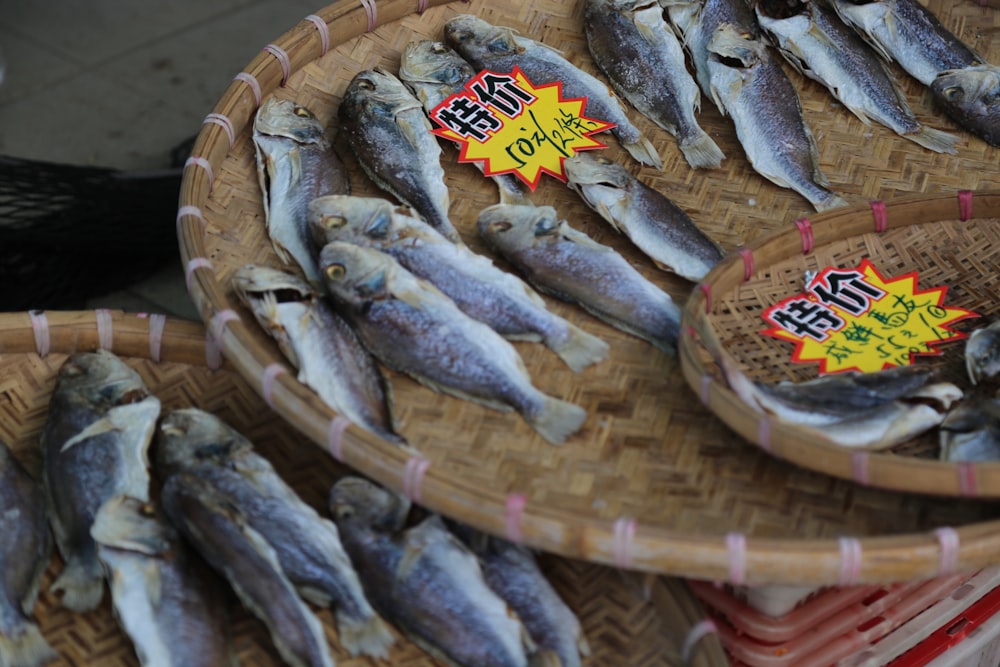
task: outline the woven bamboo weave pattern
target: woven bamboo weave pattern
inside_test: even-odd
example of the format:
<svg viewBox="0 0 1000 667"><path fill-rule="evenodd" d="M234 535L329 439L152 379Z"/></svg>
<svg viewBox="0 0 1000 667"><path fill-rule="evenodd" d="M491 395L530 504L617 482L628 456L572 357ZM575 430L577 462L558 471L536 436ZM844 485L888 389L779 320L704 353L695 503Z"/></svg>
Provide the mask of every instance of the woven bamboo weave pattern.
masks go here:
<svg viewBox="0 0 1000 667"><path fill-rule="evenodd" d="M682 582L655 579L649 601L635 582L616 570L593 564L543 555L539 562L552 583L580 618L594 653L584 665L635 665L645 667L665 667L676 664L688 628L699 621L703 613ZM252 387L231 369L211 370L199 363L157 362L138 356L123 356L163 404L163 411L194 406L214 413L248 437L296 492L323 515L330 486L341 476L351 472L308 442L265 405ZM70 350L94 350L93 313L50 314L54 339L62 339L66 322L77 321L75 340L41 358L19 339L28 319L20 314L0 315L0 341L5 349L18 348L18 352L0 353L0 436L37 480L42 460L38 445L57 372ZM56 554L47 572L35 613L43 634L62 658L54 664L80 667L97 664L131 667L139 664L129 640L114 620L108 594L98 609L78 615L59 606L57 596L46 590L63 565ZM233 650L242 667L283 665L263 624L247 612L224 586ZM346 667L373 667L384 664L430 667L443 665L399 634L388 663L368 658L352 658L339 647L333 615L328 609L318 611L338 665ZM163 347L167 356L204 358L204 331L195 323L169 322ZM115 314L116 346L125 349L142 348L127 341L141 339L147 328L141 319L119 313ZM703 638L695 655L697 667L718 667L725 664L716 637Z"/></svg>
<svg viewBox="0 0 1000 667"><path fill-rule="evenodd" d="M981 526L963 538L989 541L990 548L963 550L962 567L973 567L996 546L993 505L974 501L941 502L920 496L884 493L795 468L753 448L712 417L683 379L678 361L564 303L546 299L551 309L611 344L611 358L576 375L539 344L515 343L539 389L587 408L589 416L582 429L559 448L547 444L519 418L434 393L406 377L390 373L403 434L430 464L419 492L425 505L500 535L507 529L506 502L512 493L527 499L520 526L526 543L564 555L655 571L726 580L734 570L732 560L746 557L745 572L749 580L833 583L841 570L837 538L847 534L865 540L866 563L859 576L866 580L935 575L940 558L933 530L942 526ZM214 268L194 271L191 292L206 323L218 322L221 313L238 315L222 327L222 344L229 362L257 386L268 363L288 364L232 294L228 279L237 268L251 262L281 266L266 236L250 131L255 100L246 87L236 81L213 110L231 117L236 131L232 149L220 127L206 124L193 151L212 162L216 180L211 188L200 170L187 171L181 204L199 207L207 225L190 216L181 219L180 238L185 261L205 257ZM335 129L337 106L353 74L378 65L396 73L402 48L412 39L441 39L444 21L458 13L472 13L558 48L574 63L596 75L582 32L582 4L553 1L506 5L476 1L435 6L419 15L402 10L397 2L378 3L401 18L381 21L375 31L347 36L322 57L307 21L284 36L297 66L282 87L280 69L262 56L247 66L268 95L297 101ZM830 98L826 90L790 72L818 141L822 167L833 187L854 204L915 193L1000 189L996 150L965 134L956 157L933 154L879 127L866 127ZM694 171L684 161L674 139L630 109L630 117L653 142L665 164L663 171L637 166L609 135L606 154L684 208L698 225L730 251L813 212L804 198L770 184L749 168L731 123L703 99L700 121L728 156L720 169ZM616 249L681 304L691 295L692 284L659 270L560 182L545 178L532 198L536 204L551 204L574 226ZM442 159L452 200L451 218L470 247L489 256L474 230L479 210L498 201L495 186L470 165L456 163L457 150L445 145ZM399 490L404 486L409 455L352 427L344 440L344 462ZM277 377L273 396L276 410L318 444L325 445L332 413L289 372ZM953 29L992 59L1000 57L994 37L1000 18L979 6L933 1L929 5ZM902 81L920 120L944 129L953 129L912 81ZM368 180L342 140L334 143L347 165L355 194L387 197ZM746 554L729 552L724 537L731 532L748 536ZM320 14L347 11L340 2Z"/></svg>

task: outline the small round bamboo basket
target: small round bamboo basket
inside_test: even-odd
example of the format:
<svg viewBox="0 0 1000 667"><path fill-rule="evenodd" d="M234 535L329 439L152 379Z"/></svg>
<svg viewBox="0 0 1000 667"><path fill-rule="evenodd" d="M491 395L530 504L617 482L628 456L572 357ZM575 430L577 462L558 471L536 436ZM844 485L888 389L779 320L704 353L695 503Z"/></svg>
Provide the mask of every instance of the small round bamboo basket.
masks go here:
<svg viewBox="0 0 1000 667"><path fill-rule="evenodd" d="M330 486L342 475L354 473L308 443L265 405L255 389L218 356L200 323L104 310L93 312L0 313L0 436L37 480L41 470L41 454L38 443L59 368L70 353L110 349L136 370L166 411L193 406L212 412L247 436L303 499L323 515ZM595 564L544 555L538 561L553 585L579 617L593 653L583 665L622 664L663 667L680 664L702 667L725 667L728 663L716 634L706 632L705 613L682 580L661 577L641 578ZM35 613L41 632L61 657L54 665L139 665L131 643L114 619L108 594L96 610L78 614L61 607L56 596L47 589L62 567L57 553L45 576ZM230 595L226 595L233 652L243 667L284 665L270 641L266 628ZM353 658L339 647L333 615L326 609L317 612L325 627L334 658L341 667L373 667L384 664L440 667L444 666L398 633L388 663L370 658Z"/></svg>
<svg viewBox="0 0 1000 667"><path fill-rule="evenodd" d="M587 408L589 416L582 429L559 448L546 443L517 417L436 393L404 376L389 372L402 432L418 454L390 445L354 427L339 431L342 421L308 389L230 289L230 276L245 263L282 266L266 235L251 132L255 110L266 97L296 100L332 126L347 83L359 71L379 66L398 73L401 51L411 39L441 39L444 22L458 13L472 13L561 50L573 63L598 76L582 32L583 4L544 0L522 3L342 0L319 10L265 47L231 83L205 121L184 172L177 231L193 300L228 361L290 423L339 460L439 513L557 554L633 569L749 584L784 583L831 584L929 577L953 568L971 569L1000 559L996 506L977 500L948 501L880 491L797 468L743 444L690 392L676 360L564 303L548 300L551 309L611 344L610 359L574 374L546 349L529 343L515 344L539 389ZM814 84L791 73L821 150L821 163L834 188L855 202L915 192L1000 189L997 150L970 136L961 142L958 156L933 154L880 128L864 126ZM699 226L727 249L734 249L811 211L806 200L763 179L749 168L730 121L704 102L699 120L729 157L719 170L691 170L672 137L635 113L630 116L659 150L665 169L639 168L611 138L603 152L684 208ZM531 198L537 204L552 204L571 224L618 251L680 304L691 295L692 284L659 270L558 180L545 178ZM452 201L451 218L470 248L489 255L474 231L478 212L497 201L496 187L446 145L442 160ZM1000 58L988 37L1000 21L982 8L932 0L932 10L981 51ZM334 143L347 167L355 195L386 196L369 181L342 140ZM906 89L920 117L935 126L950 127L912 81Z"/></svg>
<svg viewBox="0 0 1000 667"><path fill-rule="evenodd" d="M947 286L945 306L969 310L981 316L956 323L949 328L961 333L995 320L1000 310L996 296L1000 270L1000 194L962 194L904 198L885 205L842 209L804 219L772 234L716 265L685 306L685 335L681 344L681 364L686 378L712 411L739 434L765 448L770 454L809 468L871 486L910 492L997 499L1000 495L1000 462L949 462L938 460L939 445L937 429L885 451L867 451L841 446L828 439L822 431L784 422L742 401L721 378L722 364L754 380L773 382L784 379L803 380L816 375L816 364L792 364L790 345L760 333L766 326L760 315L764 308L801 291L804 273L829 267L857 267L862 259L870 259L888 277L917 272L920 289ZM968 392L974 390L966 375L963 337L936 346L939 355L922 360L939 367L938 376Z"/></svg>

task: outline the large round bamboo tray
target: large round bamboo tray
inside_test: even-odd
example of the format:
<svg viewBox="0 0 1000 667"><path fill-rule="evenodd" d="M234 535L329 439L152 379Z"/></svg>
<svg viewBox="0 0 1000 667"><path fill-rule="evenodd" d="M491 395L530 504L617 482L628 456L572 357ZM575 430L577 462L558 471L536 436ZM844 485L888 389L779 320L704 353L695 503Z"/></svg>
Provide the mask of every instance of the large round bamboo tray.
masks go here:
<svg viewBox="0 0 1000 667"><path fill-rule="evenodd" d="M576 64L595 74L582 33L582 4L553 0L511 4L344 0L319 10L268 45L226 89L197 136L182 185L177 231L193 300L230 363L296 428L348 465L448 516L558 554L641 570L744 583L842 583L931 577L948 568L973 568L1000 559L995 506L970 500L952 502L881 492L795 468L740 443L687 388L677 361L565 304L549 301L552 309L611 343L611 359L575 375L539 345L516 344L539 389L582 405L591 415L582 429L560 448L546 444L517 417L437 394L403 376L390 373L403 432L419 455L387 444L351 426L340 439L340 420L295 378L296 373L233 295L229 282L234 269L251 262L281 266L265 233L251 137L253 114L265 96L293 99L333 126L341 96L354 73L378 65L398 72L401 49L414 38L441 38L444 21L457 13L473 13L559 48ZM888 200L908 192L1000 189L997 150L968 135L955 156L933 154L878 127L867 128L832 101L823 89L792 74L820 146L822 167L835 187L853 201ZM633 112L632 118L653 141L665 163L663 171L638 167L609 136L607 154L682 206L707 233L731 250L812 211L805 200L764 180L749 168L731 125L706 100L699 118L729 157L719 170L693 171L685 164L673 138ZM611 244L680 303L689 297L693 285L657 269L555 179L543 179L532 200L556 206L561 215L602 243ZM473 230L479 210L497 201L496 188L471 165L456 163L456 150L446 146L443 159L452 196L451 218L471 248L487 252ZM989 38L1000 26L995 13L976 6L933 0L931 6L953 30L996 61L1000 50ZM919 116L937 127L952 128L912 81L903 81ZM381 196L342 143L337 143L358 195Z"/></svg>
<svg viewBox="0 0 1000 667"><path fill-rule="evenodd" d="M164 411L192 406L213 412L247 436L305 501L324 514L329 487L342 475L354 473L311 445L264 404L256 390L227 364L218 369L219 358L207 343L203 325L156 315L150 317L111 311L94 312L0 313L0 436L37 480L42 462L38 442L58 370L71 352L110 349L137 370L153 393L161 399ZM662 667L681 664L682 654L696 667L725 667L728 663L716 635L706 631L705 613L683 581L662 576L642 580L596 564L543 555L538 560L549 579L580 618L593 652L583 665L623 664ZM35 614L42 632L62 658L53 665L139 665L131 643L114 620L108 594L97 610L79 615L62 608L47 587L62 568L57 554L46 574ZM265 627L230 595L226 598L234 653L243 667L284 665L270 641ZM399 634L388 664L422 667L444 667ZM324 623L337 664L343 667L371 667L388 663L374 659L352 658L339 647L332 613L325 609L317 612Z"/></svg>
<svg viewBox="0 0 1000 667"><path fill-rule="evenodd" d="M769 453L805 467L865 484L895 490L958 496L1000 497L1000 462L947 462L938 460L938 429L888 450L866 451L836 445L819 430L783 422L745 403L721 380L720 365L725 363L754 380L773 382L784 379L804 380L817 375L816 364L793 364L790 345L762 334L761 310L801 290L803 272L831 266L854 267L867 257L888 277L918 272L920 289L947 286L946 306L970 310L982 316L953 324L954 331L965 332L993 321L1000 310L996 296L1000 270L1000 194L967 193L902 198L883 206L839 209L809 218L811 239L803 236L803 223L773 233L717 265L693 293L685 308L685 335L681 344L681 365L690 385L703 397L710 409L739 434L765 448ZM916 361L939 367L939 377L969 392L973 390L964 368L964 339L937 345L940 355Z"/></svg>

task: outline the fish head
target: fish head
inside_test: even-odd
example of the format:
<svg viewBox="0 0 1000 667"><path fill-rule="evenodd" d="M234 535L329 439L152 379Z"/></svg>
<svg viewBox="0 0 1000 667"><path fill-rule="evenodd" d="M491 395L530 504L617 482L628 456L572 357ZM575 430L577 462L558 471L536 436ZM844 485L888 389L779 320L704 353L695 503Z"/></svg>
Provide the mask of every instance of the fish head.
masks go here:
<svg viewBox="0 0 1000 667"><path fill-rule="evenodd" d="M542 239L549 238L558 233L560 223L556 210L550 206L539 206L498 204L486 208L480 213L477 223L479 233L487 242L497 248L513 251L534 246Z"/></svg>
<svg viewBox="0 0 1000 667"><path fill-rule="evenodd" d="M407 44L402 55L399 74L401 80L415 82L446 85L451 88L458 89L476 75L476 70L458 53L443 42L431 40L416 40Z"/></svg>
<svg viewBox="0 0 1000 667"><path fill-rule="evenodd" d="M327 141L324 127L315 115L309 109L290 100L272 98L267 99L260 107L255 117L254 126L254 135L258 134L285 137L302 144L313 143L322 143Z"/></svg>
<svg viewBox="0 0 1000 667"><path fill-rule="evenodd" d="M936 101L950 117L967 129L994 146L1000 146L1000 68L990 65L982 65L948 71L940 72L931 84L931 90Z"/></svg>
<svg viewBox="0 0 1000 667"><path fill-rule="evenodd" d="M446 22L444 29L445 41L465 58L475 64L481 64L491 58L514 55L521 50L516 41L515 33L512 29L494 25L474 15L462 14L454 17Z"/></svg>
<svg viewBox="0 0 1000 667"><path fill-rule="evenodd" d="M91 535L98 544L111 548L154 556L168 553L178 538L176 532L152 504L129 496L120 495L112 497L103 503L96 515L90 530Z"/></svg>
<svg viewBox="0 0 1000 667"><path fill-rule="evenodd" d="M358 477L345 477L336 482L331 489L328 503L330 512L335 522L342 530L351 527L366 529L396 531L402 527L410 510L410 501L404 496L394 493L366 479Z"/></svg>
<svg viewBox="0 0 1000 667"><path fill-rule="evenodd" d="M389 275L395 266L395 261L388 255L380 251L337 241L325 244L320 252L320 268L327 287L333 297L339 302L357 307L364 307L369 302L389 298L388 285Z"/></svg>
<svg viewBox="0 0 1000 667"><path fill-rule="evenodd" d="M166 415L159 424L156 443L157 465L167 474L204 463L223 463L239 457L253 449L252 444L238 432L213 414L196 408L176 409Z"/></svg>
<svg viewBox="0 0 1000 667"><path fill-rule="evenodd" d="M634 179L623 166L601 156L591 156L586 153L579 153L563 162L568 185L580 195L591 207L599 210L602 206L608 209L628 196L628 190Z"/></svg>
<svg viewBox="0 0 1000 667"><path fill-rule="evenodd" d="M99 350L92 353L77 353L70 356L62 365L57 376L57 391L71 393L79 395L92 405L106 408L140 402L151 395L137 372L114 354L105 350Z"/></svg>
<svg viewBox="0 0 1000 667"><path fill-rule="evenodd" d="M358 72L349 83L339 110L342 119L346 116L351 116L356 123L372 117L394 118L400 111L411 108L422 109L422 105L396 76L384 68L375 68Z"/></svg>
<svg viewBox="0 0 1000 667"><path fill-rule="evenodd" d="M346 195L330 195L311 200L307 210L307 221L314 240L320 247L332 241L345 241L366 237L373 240L385 240L392 236L394 229L394 215L401 210L410 214L410 208L401 207L383 198Z"/></svg>
<svg viewBox="0 0 1000 667"><path fill-rule="evenodd" d="M306 301L316 296L315 290L307 283L296 275L284 270L261 265L251 265L243 266L236 270L231 277L231 284L235 293L246 304L253 309L253 304L261 299L261 295L267 293L276 293L281 295L277 301Z"/></svg>
<svg viewBox="0 0 1000 667"><path fill-rule="evenodd" d="M989 326L972 332L966 342L964 353L968 375L972 384L978 384L980 380L994 378L1000 371L1000 327Z"/></svg>

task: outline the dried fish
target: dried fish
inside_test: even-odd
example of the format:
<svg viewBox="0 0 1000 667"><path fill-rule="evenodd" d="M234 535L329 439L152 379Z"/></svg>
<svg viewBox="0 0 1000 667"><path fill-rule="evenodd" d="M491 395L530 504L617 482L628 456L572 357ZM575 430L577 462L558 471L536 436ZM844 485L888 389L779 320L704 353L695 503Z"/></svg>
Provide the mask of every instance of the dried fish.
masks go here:
<svg viewBox="0 0 1000 667"><path fill-rule="evenodd" d="M576 372L607 357L608 347L606 343L548 310L545 303L532 288L515 276L496 267L489 259L466 248L450 242L405 208L399 208L384 199L345 196L332 196L314 200L309 207L310 224L321 243L340 241L377 249L390 255L414 275L431 283L454 301L457 306L469 316L486 324L507 339L541 341L560 356Z"/></svg>
<svg viewBox="0 0 1000 667"><path fill-rule="evenodd" d="M50 562L52 541L45 509L45 499L41 486L35 482L14 456L6 444L0 441L0 535L4 535L0 543L0 665L7 667L39 667L59 657L42 635L32 616L42 578Z"/></svg>
<svg viewBox="0 0 1000 667"><path fill-rule="evenodd" d="M233 291L251 311L264 330L275 339L286 358L299 370L298 380L313 389L327 405L354 423L391 442L402 444L406 441L400 436L394 420L391 387L382 374L375 360L360 342L350 325L338 314L309 285L287 272L259 265L246 265L236 271L232 278Z"/></svg>
<svg viewBox="0 0 1000 667"><path fill-rule="evenodd" d="M315 257L317 252L305 226L305 208L312 198L327 194L347 194L351 191L348 175L321 123L309 109L294 102L271 97L265 100L255 116L253 132L258 178L262 192L266 226L275 251L285 264L297 264L311 283L321 285Z"/></svg>
<svg viewBox="0 0 1000 667"><path fill-rule="evenodd" d="M479 233L489 245L512 264L539 290L571 303L576 303L597 317L620 329L644 339L667 353L674 353L680 326L681 311L668 294L645 278L612 248L599 244L559 219L554 208L496 205L482 211L478 220Z"/></svg>
<svg viewBox="0 0 1000 667"><path fill-rule="evenodd" d="M116 617L133 643L141 665L151 667L215 667L232 663L224 620L225 610L220 602L217 579L190 550L164 516L153 505L125 496L117 496L108 500L97 513L91 532L97 544L98 554L108 574Z"/></svg>
<svg viewBox="0 0 1000 667"><path fill-rule="evenodd" d="M996 320L987 326L972 331L966 341L964 353L967 372L971 382L976 385L982 380L995 378L1000 372L1000 320Z"/></svg>
<svg viewBox="0 0 1000 667"><path fill-rule="evenodd" d="M112 353L103 350L95 353L79 353L69 356L60 369L41 440L44 460L43 476L55 541L66 565L51 589L63 592L62 605L77 612L96 608L103 596L103 572L90 531L95 515L106 500L117 495L127 495L147 501L149 481L147 452L160 411L160 401L151 394L136 371Z"/></svg>
<svg viewBox="0 0 1000 667"><path fill-rule="evenodd" d="M331 242L321 250L321 266L326 276L330 296L357 330L362 341L375 356L388 366L413 377L429 387L503 411L514 409L549 442L559 444L582 426L587 414L581 407L546 395L534 387L522 360L513 346L487 326L463 313L453 301L429 283L418 278L398 264L389 254L341 242Z"/></svg>
<svg viewBox="0 0 1000 667"><path fill-rule="evenodd" d="M964 400L951 410L939 426L940 459L951 462L966 461L982 462L1000 460L1000 402L995 396L991 397L976 395Z"/></svg>

